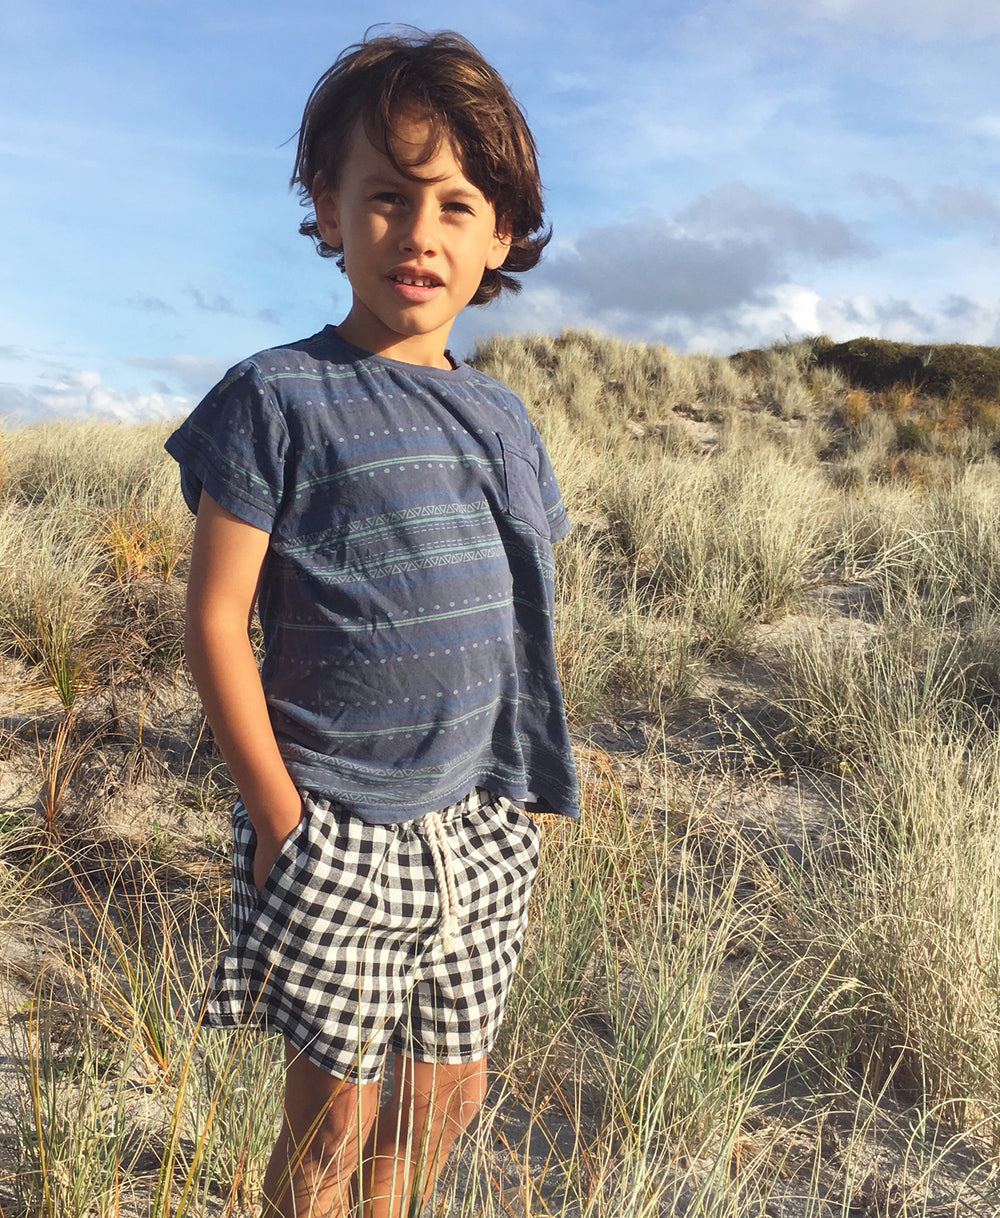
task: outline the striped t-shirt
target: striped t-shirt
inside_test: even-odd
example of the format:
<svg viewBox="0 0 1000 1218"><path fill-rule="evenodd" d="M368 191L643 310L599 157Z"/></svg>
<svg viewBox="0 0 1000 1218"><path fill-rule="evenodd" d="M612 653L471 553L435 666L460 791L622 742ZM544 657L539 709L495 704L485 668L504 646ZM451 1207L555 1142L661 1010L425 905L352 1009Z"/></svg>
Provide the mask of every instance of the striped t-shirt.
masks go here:
<svg viewBox="0 0 1000 1218"><path fill-rule="evenodd" d="M195 511L202 487L224 509L271 534L257 603L265 642L261 677L275 736L291 777L300 788L338 801L369 822L396 823L454 803L477 785L542 810L577 815L577 784L554 659L552 543L570 528L548 456L517 395L464 363L448 370L406 364L353 348L329 327L305 341L257 354L232 369L167 441L167 451L179 461L185 502Z"/></svg>

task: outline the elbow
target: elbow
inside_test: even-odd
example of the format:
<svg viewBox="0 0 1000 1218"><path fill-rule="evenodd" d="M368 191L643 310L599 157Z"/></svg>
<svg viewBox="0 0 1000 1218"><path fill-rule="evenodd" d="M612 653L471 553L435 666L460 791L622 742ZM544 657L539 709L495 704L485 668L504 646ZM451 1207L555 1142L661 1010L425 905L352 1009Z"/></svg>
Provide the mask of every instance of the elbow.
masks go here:
<svg viewBox="0 0 1000 1218"><path fill-rule="evenodd" d="M231 663L237 654L250 648L246 621L240 610L206 612L202 611L193 612L189 603L184 634L184 654L189 669L197 685L202 675Z"/></svg>

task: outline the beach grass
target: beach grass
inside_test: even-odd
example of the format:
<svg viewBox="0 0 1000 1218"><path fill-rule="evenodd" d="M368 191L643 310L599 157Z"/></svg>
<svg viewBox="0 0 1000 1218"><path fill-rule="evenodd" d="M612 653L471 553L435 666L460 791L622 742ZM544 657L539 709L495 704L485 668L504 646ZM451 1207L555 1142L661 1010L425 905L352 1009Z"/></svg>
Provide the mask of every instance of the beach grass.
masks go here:
<svg viewBox="0 0 1000 1218"><path fill-rule="evenodd" d="M573 332L490 339L474 358L523 395L547 443L576 528L556 551L557 653L583 783L580 820L542 817L543 851L528 930L481 1117L444 1174L428 1212L441 1215L664 1216L993 1214L1000 1133L1000 914L997 865L1000 858L1000 533L996 411L985 399L929 398L910 385L866 390L821 361L823 341L787 342L731 360ZM197 1017L206 974L225 937L231 788L182 665L183 589L191 525L162 445L168 428L85 423L9 429L0 436L0 781L1 1055L8 1064L0 1122L0 1210L5 1218L170 1218L252 1214L280 1111L281 1049L275 1039L206 1029Z"/></svg>

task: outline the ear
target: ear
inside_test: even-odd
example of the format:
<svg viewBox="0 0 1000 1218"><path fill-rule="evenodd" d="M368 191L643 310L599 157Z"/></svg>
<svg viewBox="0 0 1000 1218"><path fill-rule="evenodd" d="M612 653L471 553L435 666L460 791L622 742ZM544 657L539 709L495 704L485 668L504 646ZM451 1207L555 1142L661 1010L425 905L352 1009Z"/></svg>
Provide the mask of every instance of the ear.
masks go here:
<svg viewBox="0 0 1000 1218"><path fill-rule="evenodd" d="M512 241L512 235L509 231L495 233L492 243L488 251L485 266L488 270L497 270L502 266L508 254Z"/></svg>
<svg viewBox="0 0 1000 1218"><path fill-rule="evenodd" d="M342 249L343 243L339 219L339 203L336 189L324 186L317 176L313 186L312 198L318 229L323 240L327 245L336 250Z"/></svg>

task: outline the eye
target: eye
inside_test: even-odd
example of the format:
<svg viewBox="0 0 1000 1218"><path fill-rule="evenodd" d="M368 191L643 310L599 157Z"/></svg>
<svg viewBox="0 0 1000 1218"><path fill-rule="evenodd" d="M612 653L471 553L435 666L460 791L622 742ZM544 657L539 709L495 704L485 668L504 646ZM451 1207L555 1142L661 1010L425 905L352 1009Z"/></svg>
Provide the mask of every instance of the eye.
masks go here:
<svg viewBox="0 0 1000 1218"><path fill-rule="evenodd" d="M373 201L389 205L393 205L403 202L402 196L397 192L387 190L376 193L373 197Z"/></svg>
<svg viewBox="0 0 1000 1218"><path fill-rule="evenodd" d="M450 201L444 204L444 210L451 211L460 214L464 214L471 215L475 214L473 207L465 202L457 201Z"/></svg>

